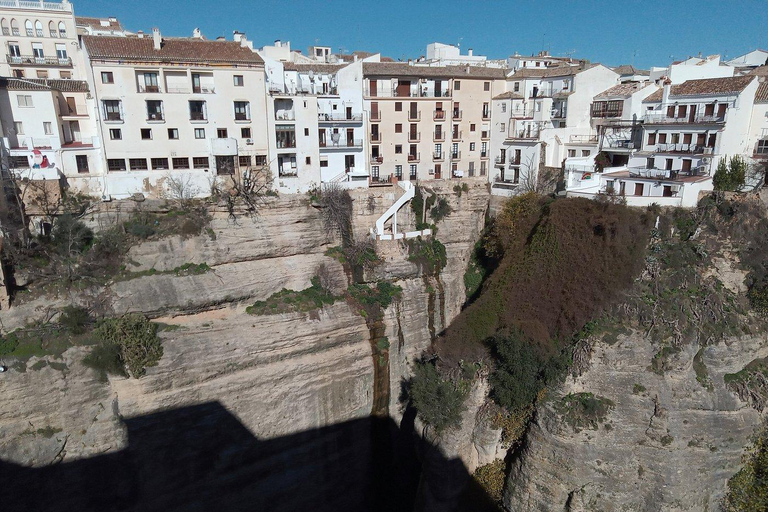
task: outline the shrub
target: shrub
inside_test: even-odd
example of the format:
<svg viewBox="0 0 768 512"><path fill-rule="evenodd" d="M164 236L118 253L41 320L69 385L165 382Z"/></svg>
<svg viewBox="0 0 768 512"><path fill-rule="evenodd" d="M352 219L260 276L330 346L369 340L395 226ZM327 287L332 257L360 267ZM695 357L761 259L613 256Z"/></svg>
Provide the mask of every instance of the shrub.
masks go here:
<svg viewBox="0 0 768 512"><path fill-rule="evenodd" d="M556 410L562 417L564 421L568 424L577 432L581 429L585 428L597 430L599 424L604 422L610 410L614 408L614 403L606 398L595 395L591 393L574 393L564 396L556 405Z"/></svg>
<svg viewBox="0 0 768 512"><path fill-rule="evenodd" d="M400 286L392 284L388 281L378 281L374 288L364 284L354 284L350 286L348 290L349 294L363 306L377 306L385 310L394 300L400 297L402 290Z"/></svg>
<svg viewBox="0 0 768 512"><path fill-rule="evenodd" d="M82 253L91 246L94 238L93 231L80 221L71 215L66 214L57 218L54 223L51 236L56 252L62 256L66 257Z"/></svg>
<svg viewBox="0 0 768 512"><path fill-rule="evenodd" d="M17 337L14 333L9 333L0 337L0 355L6 355L12 353L18 347L19 341Z"/></svg>
<svg viewBox="0 0 768 512"><path fill-rule="evenodd" d="M503 458L482 466L478 467L473 476L491 500L498 505L502 504L503 491L505 482L505 463Z"/></svg>
<svg viewBox="0 0 768 512"><path fill-rule="evenodd" d="M764 424L753 437L752 445L746 449L743 459L743 466L728 482L728 492L722 503L723 512L739 512L764 511L768 500L768 427Z"/></svg>
<svg viewBox="0 0 768 512"><path fill-rule="evenodd" d="M428 229L431 225L426 221L425 212L431 210L435 203L438 196L433 192L425 199L421 187L416 187L414 197L411 201L411 208L416 220L416 229L419 230Z"/></svg>
<svg viewBox="0 0 768 512"><path fill-rule="evenodd" d="M430 213L431 217L435 222L439 222L452 213L452 210L446 198L440 197L436 202L434 206L430 209Z"/></svg>
<svg viewBox="0 0 768 512"><path fill-rule="evenodd" d="M91 320L89 312L87 309L77 306L70 305L65 307L62 311L58 321L60 325L66 329L70 333L74 335L80 335L85 333Z"/></svg>
<svg viewBox="0 0 768 512"><path fill-rule="evenodd" d="M744 187L746 179L747 163L741 156L737 155L730 158L726 164L726 156L722 157L718 165L713 178L713 186L716 191L739 191Z"/></svg>
<svg viewBox="0 0 768 512"><path fill-rule="evenodd" d="M147 367L156 366L163 354L162 340L157 336L158 325L151 322L144 316L139 314L130 314L119 318L106 319L100 322L95 331L96 336L105 344L111 344L119 346L123 363L132 377L138 378L144 375Z"/></svg>
<svg viewBox="0 0 768 512"><path fill-rule="evenodd" d="M539 391L544 385L544 377L542 373L543 362L536 352L530 341L524 339L520 332L514 332L509 335L496 337L489 341L496 366L490 376L491 390L491 397L500 405L510 412L523 410L534 401Z"/></svg>
<svg viewBox="0 0 768 512"><path fill-rule="evenodd" d="M296 291L284 289L274 294L265 300L255 302L253 305L246 308L246 313L254 315L264 315L277 314L291 312L307 312L315 310L334 303L336 298L330 291L323 287L320 276L314 276L311 280L311 286L301 291Z"/></svg>
<svg viewBox="0 0 768 512"><path fill-rule="evenodd" d="M94 346L90 353L82 360L86 366L95 370L99 376L99 380L107 381L107 375L114 375L126 377L125 366L120 346L116 343L104 342Z"/></svg>
<svg viewBox="0 0 768 512"><path fill-rule="evenodd" d="M438 275L447 263L446 247L438 240L433 236L426 241L420 236L415 239L411 239L407 241L407 245L409 254L408 260L415 263L419 268L422 273L429 275Z"/></svg>
<svg viewBox="0 0 768 512"><path fill-rule="evenodd" d="M434 364L427 362L419 362L414 367L414 374L410 389L410 397L421 419L427 424L434 428L438 434L448 428L455 427L460 424L462 413L465 409L464 401L466 396L466 391L459 386L448 380L443 380Z"/></svg>

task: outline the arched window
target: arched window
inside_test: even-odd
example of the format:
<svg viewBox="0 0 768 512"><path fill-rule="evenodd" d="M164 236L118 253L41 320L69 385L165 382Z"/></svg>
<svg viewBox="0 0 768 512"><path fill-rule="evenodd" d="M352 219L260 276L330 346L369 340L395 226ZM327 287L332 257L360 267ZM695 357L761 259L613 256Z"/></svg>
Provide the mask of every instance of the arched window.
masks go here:
<svg viewBox="0 0 768 512"><path fill-rule="evenodd" d="M26 19L25 24L26 36L32 37L34 36L33 25L31 21Z"/></svg>
<svg viewBox="0 0 768 512"><path fill-rule="evenodd" d="M2 29L2 34L6 36L10 36L10 30L8 22L8 20L4 18L3 17L1 21L0 19L0 26Z"/></svg>
<svg viewBox="0 0 768 512"><path fill-rule="evenodd" d="M13 19L11 21L11 25L12 35L17 36L21 35L20 34L19 27L17 20Z"/></svg>
<svg viewBox="0 0 768 512"><path fill-rule="evenodd" d="M50 21L48 25L48 26L50 37L54 38L58 37L58 33L55 25L53 21Z"/></svg>
<svg viewBox="0 0 768 512"><path fill-rule="evenodd" d="M58 23L59 33L59 37L64 38L66 38L67 34L65 23L62 21Z"/></svg>
<svg viewBox="0 0 768 512"><path fill-rule="evenodd" d="M38 20L35 23L35 32L37 37L42 37L44 36L43 27L42 23Z"/></svg>

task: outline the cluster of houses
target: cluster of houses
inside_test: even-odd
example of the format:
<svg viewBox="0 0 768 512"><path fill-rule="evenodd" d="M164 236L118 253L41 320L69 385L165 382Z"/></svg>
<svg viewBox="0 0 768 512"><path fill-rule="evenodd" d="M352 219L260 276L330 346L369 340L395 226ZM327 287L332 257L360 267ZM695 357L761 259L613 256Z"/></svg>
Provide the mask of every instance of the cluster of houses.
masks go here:
<svg viewBox="0 0 768 512"><path fill-rule="evenodd" d="M0 55L0 109L3 172L36 180L57 180L82 193L105 199L164 195L169 176L182 176L198 196L207 194L217 179L267 168L275 191L298 194L330 182L342 187L374 187L415 180L486 180L494 194L509 196L534 188L542 175L556 175L568 195L590 197L611 192L625 196L629 205L695 205L700 193L712 189L712 175L720 159L741 154L763 178L768 165L768 52L759 50L725 62L718 55L693 57L664 67L645 70L540 54L495 60L440 43L429 44L425 57L402 63L370 52L335 53L328 47L313 46L305 54L280 41L258 48L240 31L231 38L206 39L196 28L190 37L165 37L160 30L129 32L117 19L76 17L71 3L36 0L0 0L0 37L7 51Z"/></svg>

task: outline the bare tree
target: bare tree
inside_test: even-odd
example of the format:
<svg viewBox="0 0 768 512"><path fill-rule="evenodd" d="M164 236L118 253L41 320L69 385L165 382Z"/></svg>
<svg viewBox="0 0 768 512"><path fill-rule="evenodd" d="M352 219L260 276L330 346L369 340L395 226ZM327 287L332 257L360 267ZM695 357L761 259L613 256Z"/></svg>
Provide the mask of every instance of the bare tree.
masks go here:
<svg viewBox="0 0 768 512"><path fill-rule="evenodd" d="M232 174L220 181L216 177L211 183L211 195L225 203L231 220L236 220L236 212L239 206L249 217L257 214L259 209L266 203L266 198L275 194L272 189L273 175L269 163L262 166L251 167Z"/></svg>
<svg viewBox="0 0 768 512"><path fill-rule="evenodd" d="M176 175L169 173L165 176L166 196L177 203L179 208L183 210L189 210L194 199L199 196L201 189L194 182L191 175L187 174L182 174Z"/></svg>
<svg viewBox="0 0 768 512"><path fill-rule="evenodd" d="M539 194L547 194L553 191L559 178L559 174L554 168L541 165L536 165L534 155L530 155L521 166L521 170L518 189L519 193L533 192Z"/></svg>
<svg viewBox="0 0 768 512"><path fill-rule="evenodd" d="M353 244L352 219L352 199L348 191L335 183L324 184L321 190L321 194L319 203L323 222L326 233L329 238L333 238L338 234L341 238L343 247L347 247Z"/></svg>

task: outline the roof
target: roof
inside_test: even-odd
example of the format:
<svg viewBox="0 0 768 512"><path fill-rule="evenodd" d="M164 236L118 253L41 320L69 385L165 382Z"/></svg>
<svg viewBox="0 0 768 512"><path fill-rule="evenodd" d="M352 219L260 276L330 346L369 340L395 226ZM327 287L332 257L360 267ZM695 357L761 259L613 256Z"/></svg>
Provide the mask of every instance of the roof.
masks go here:
<svg viewBox="0 0 768 512"><path fill-rule="evenodd" d="M546 68L522 68L515 71L509 77L515 79L520 78L543 78L567 76L572 76L597 66L600 64L588 64L584 67L577 65L573 66L569 65L563 65Z"/></svg>
<svg viewBox="0 0 768 512"><path fill-rule="evenodd" d="M517 93L509 91L500 94L492 98L494 100L517 99L524 99L524 96L518 93Z"/></svg>
<svg viewBox="0 0 768 512"><path fill-rule="evenodd" d="M621 75L636 75L649 76L650 74L649 70L644 70L638 69L631 65L622 65L612 68L614 72L615 72Z"/></svg>
<svg viewBox="0 0 768 512"><path fill-rule="evenodd" d="M163 38L161 49L155 50L152 35L142 37L83 36L82 40L91 58L113 60L132 60L158 62L242 63L249 64L263 64L261 57L249 48L241 46L240 42L222 41L212 41L195 38Z"/></svg>
<svg viewBox="0 0 768 512"><path fill-rule="evenodd" d="M765 82L760 83L755 96L755 103L768 103L768 81L763 81Z"/></svg>
<svg viewBox="0 0 768 512"><path fill-rule="evenodd" d="M338 64L314 63L304 63L284 62L284 70L287 71L310 72L311 71L315 73L323 73L327 74L334 73L347 66L347 64Z"/></svg>
<svg viewBox="0 0 768 512"><path fill-rule="evenodd" d="M670 92L670 97L681 96L723 95L728 94L737 94L743 91L755 78L754 76L739 76L737 77L713 78L709 79L689 80L677 85L673 85Z"/></svg>
<svg viewBox="0 0 768 512"><path fill-rule="evenodd" d="M647 87L652 84L648 83L629 82L616 85L595 96L594 99L628 98L634 93Z"/></svg>
<svg viewBox="0 0 768 512"><path fill-rule="evenodd" d="M663 89L659 89L649 96L643 100L643 103L659 103L662 101L663 97Z"/></svg>
<svg viewBox="0 0 768 512"><path fill-rule="evenodd" d="M768 65L764 65L752 69L748 74L752 76L768 76Z"/></svg>
<svg viewBox="0 0 768 512"><path fill-rule="evenodd" d="M9 78L0 77L0 88L18 91L46 91L55 90L65 92L88 92L89 88L86 81L63 79L25 79Z"/></svg>
<svg viewBox="0 0 768 512"><path fill-rule="evenodd" d="M77 26L86 26L95 29L106 30L104 29L117 30L121 30L123 29L119 21L114 18L82 17L78 16L74 18ZM107 26L102 25L102 21L107 22Z"/></svg>
<svg viewBox="0 0 768 512"><path fill-rule="evenodd" d="M363 74L367 76L408 76L421 77L454 78L464 77L471 78L504 79L506 71L500 68L491 68L476 66L416 66L406 63L382 62L365 62L363 65Z"/></svg>

